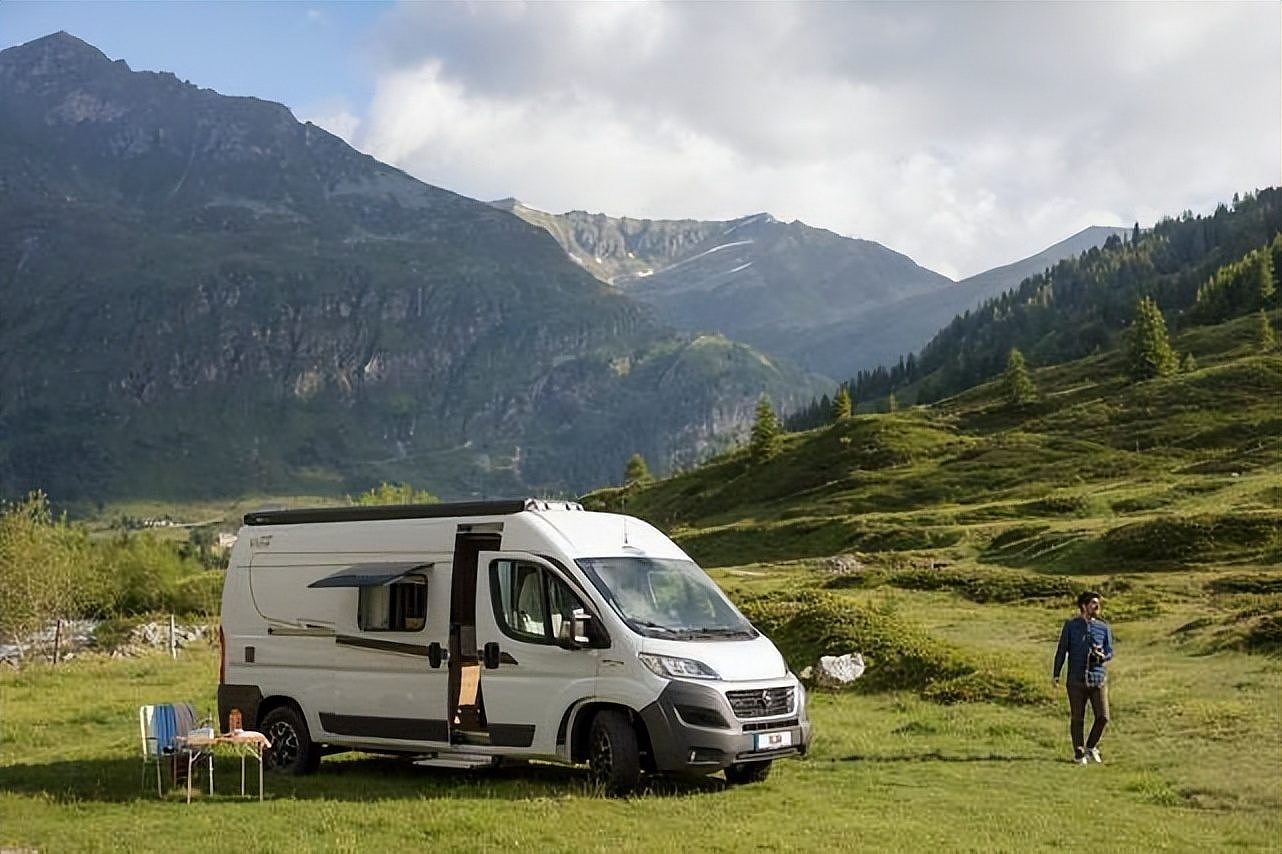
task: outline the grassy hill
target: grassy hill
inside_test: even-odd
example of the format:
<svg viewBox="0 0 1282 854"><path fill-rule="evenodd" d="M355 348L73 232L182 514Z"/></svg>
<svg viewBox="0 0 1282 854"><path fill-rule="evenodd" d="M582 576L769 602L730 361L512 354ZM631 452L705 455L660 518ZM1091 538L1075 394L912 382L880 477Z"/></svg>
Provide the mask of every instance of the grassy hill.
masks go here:
<svg viewBox="0 0 1282 854"><path fill-rule="evenodd" d="M1192 352L1200 368L1172 377L1134 384L1125 378L1120 354L1116 351L1033 372L1041 398L1025 407L1007 406L996 383L985 384L930 407L859 416L830 426L784 437L782 452L764 464L753 465L745 448L724 454L704 466L652 484L594 492L584 500L594 507L622 508L665 526L706 565L723 566L761 560L825 556L847 551L886 553L934 552L940 558L1020 566L1048 571L1101 572L1150 568L1173 560L1220 559L1228 547L1244 561L1264 565L1278 558L1278 464L1282 446L1282 356L1258 352L1252 343L1253 317L1193 329L1173 341L1179 352ZM1151 550L1126 548L1092 556L1088 544L1117 543L1142 530L1181 530L1200 519L1237 520L1231 530L1218 528L1191 551L1170 554L1173 542ZM1065 544L1048 552L1010 547L1031 538L1046 545ZM1013 541L1016 531L1040 531Z"/></svg>
<svg viewBox="0 0 1282 854"><path fill-rule="evenodd" d="M1199 368L1167 378L1132 384L1116 351L1033 372L1039 401L1019 408L1005 403L997 383L983 385L929 407L858 416L820 429L786 435L779 455L755 465L744 448L657 483L600 491L584 497L589 507L622 509L665 527L702 565L726 568L719 576L757 622L779 641L797 670L820 655L861 649L891 650L881 663L900 669L904 647L924 648L918 625L882 620L870 605L897 590L937 590L969 603L1029 602L1066 608L1077 591L1090 587L1108 592L1114 615L1149 616L1165 613L1171 602L1212 604L1212 612L1181 630L1202 649L1228 647L1256 652L1282 653L1282 405L1282 354L1257 350L1250 318L1191 329L1173 340L1178 351L1193 353ZM976 694L1021 702L1032 697L1020 668L991 669L981 655L941 649L921 655L892 683L930 695L974 700Z"/></svg>

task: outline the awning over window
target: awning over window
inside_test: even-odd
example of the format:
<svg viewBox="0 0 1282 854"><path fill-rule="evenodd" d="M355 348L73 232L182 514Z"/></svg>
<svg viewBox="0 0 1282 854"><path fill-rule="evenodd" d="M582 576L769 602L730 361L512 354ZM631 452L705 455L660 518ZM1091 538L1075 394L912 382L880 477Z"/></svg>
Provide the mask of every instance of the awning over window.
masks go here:
<svg viewBox="0 0 1282 854"><path fill-rule="evenodd" d="M372 563L349 566L331 575L311 583L308 588L359 588L383 586L399 580L414 571L428 568L432 564L414 563Z"/></svg>

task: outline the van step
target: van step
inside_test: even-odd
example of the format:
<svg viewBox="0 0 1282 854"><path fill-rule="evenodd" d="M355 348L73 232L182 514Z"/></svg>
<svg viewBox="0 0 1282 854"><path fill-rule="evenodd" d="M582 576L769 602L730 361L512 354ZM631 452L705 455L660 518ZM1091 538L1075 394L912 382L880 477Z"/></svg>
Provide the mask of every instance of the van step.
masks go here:
<svg viewBox="0 0 1282 854"><path fill-rule="evenodd" d="M498 757L479 754L449 754L447 755L429 756L414 760L413 764L419 766L458 769L471 769L495 766L498 762Z"/></svg>

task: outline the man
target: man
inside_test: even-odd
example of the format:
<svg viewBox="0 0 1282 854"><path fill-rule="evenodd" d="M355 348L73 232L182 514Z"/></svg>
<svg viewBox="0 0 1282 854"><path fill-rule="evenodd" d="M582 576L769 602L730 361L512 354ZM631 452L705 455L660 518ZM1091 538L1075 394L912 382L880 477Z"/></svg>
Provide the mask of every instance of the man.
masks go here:
<svg viewBox="0 0 1282 854"><path fill-rule="evenodd" d="M1074 751L1074 762L1085 766L1089 761L1102 762L1098 744L1109 718L1105 665L1113 656L1112 634L1108 624L1097 618L1101 605L1099 593L1085 591L1076 598L1080 615L1065 622L1055 655L1053 670L1053 684L1058 686L1061 671L1066 660L1068 664L1066 683L1070 712L1070 730ZM1093 710L1093 725L1088 737L1083 741L1085 708L1088 700Z"/></svg>

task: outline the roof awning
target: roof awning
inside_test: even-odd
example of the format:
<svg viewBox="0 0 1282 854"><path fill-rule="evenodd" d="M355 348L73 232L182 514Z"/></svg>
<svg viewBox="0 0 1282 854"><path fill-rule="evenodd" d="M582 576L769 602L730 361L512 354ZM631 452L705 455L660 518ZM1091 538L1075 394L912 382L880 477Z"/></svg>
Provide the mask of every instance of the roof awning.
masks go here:
<svg viewBox="0 0 1282 854"><path fill-rule="evenodd" d="M415 570L428 568L432 564L416 563L371 563L350 566L310 584L308 588L361 588L383 586L399 580Z"/></svg>

